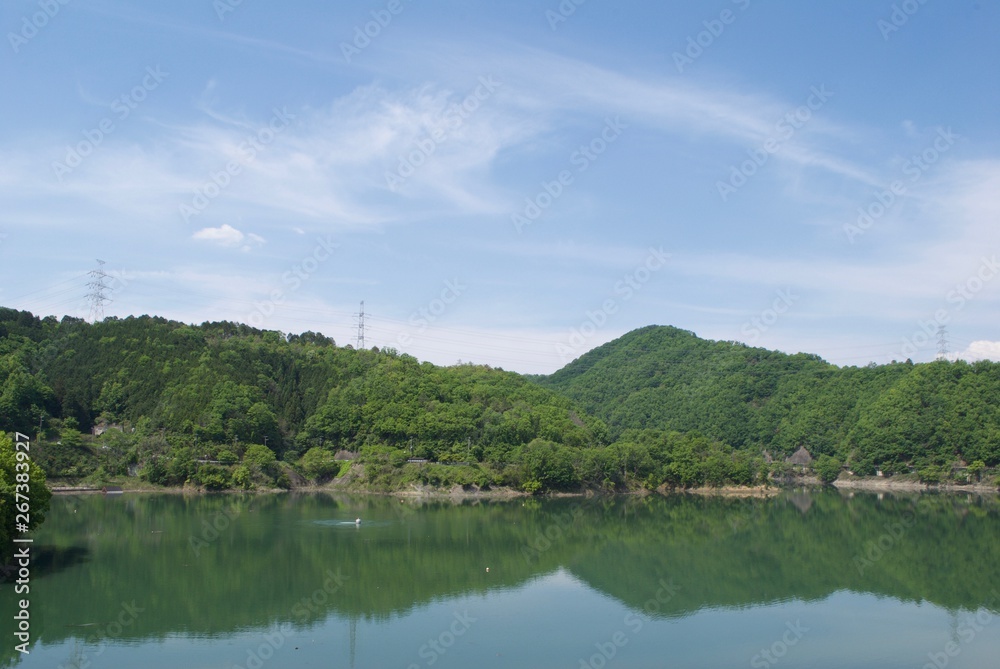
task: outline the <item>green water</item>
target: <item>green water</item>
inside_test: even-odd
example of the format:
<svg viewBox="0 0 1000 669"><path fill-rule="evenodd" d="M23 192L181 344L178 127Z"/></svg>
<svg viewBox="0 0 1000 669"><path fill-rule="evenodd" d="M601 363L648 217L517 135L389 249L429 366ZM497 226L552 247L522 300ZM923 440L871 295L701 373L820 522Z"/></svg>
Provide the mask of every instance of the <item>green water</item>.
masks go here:
<svg viewBox="0 0 1000 669"><path fill-rule="evenodd" d="M56 497L46 524L35 535L30 598L32 644L28 656L13 651L14 585L0 585L1 663L23 667L203 667L516 668L761 667L996 667L1000 647L1000 505L974 497L844 495L834 492L786 494L766 501L668 497L417 503L382 497L333 497L325 495Z"/></svg>

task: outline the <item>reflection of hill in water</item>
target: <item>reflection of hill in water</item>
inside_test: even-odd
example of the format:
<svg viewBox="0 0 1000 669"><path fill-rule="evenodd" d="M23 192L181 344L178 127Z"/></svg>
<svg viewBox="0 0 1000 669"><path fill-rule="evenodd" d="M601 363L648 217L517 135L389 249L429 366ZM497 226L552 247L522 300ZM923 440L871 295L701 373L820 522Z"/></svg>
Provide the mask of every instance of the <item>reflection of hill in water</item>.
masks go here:
<svg viewBox="0 0 1000 669"><path fill-rule="evenodd" d="M820 599L842 588L958 609L994 605L989 591L1000 579L1000 520L996 503L953 497L878 498L867 495L846 499L833 492L813 495L803 511L803 499L736 500L683 497L464 503L433 502L417 508L393 498L336 499L325 496L57 498L43 532L44 543L89 553L89 559L35 579L32 585L33 633L47 642L90 635L107 627L131 601L146 611L120 633L123 638L160 638L177 633L214 635L286 621L306 625L331 615L383 619L440 598L522 585L561 566L597 590L639 609L665 582L677 585L677 594L661 609L661 615L682 616L706 607L741 607L794 598ZM859 571L858 562L881 537L884 555ZM0 615L13 610L12 587L2 586ZM214 519L223 530L205 546L198 545L208 526ZM339 573L345 581L331 596L323 592L323 583ZM355 516L364 518L361 528L352 527Z"/></svg>
<svg viewBox="0 0 1000 669"><path fill-rule="evenodd" d="M912 601L926 601L948 608L973 608L998 605L986 586L999 582L1000 569L995 560L999 548L997 503L930 496L905 499L879 499L868 495L845 499L834 493L815 494L805 514L801 497L769 500L727 500L665 499L637 505L617 523L601 522L608 534L592 542L594 549L573 563L573 571L591 586L638 608L655 592L662 577L679 585L677 594L663 610L667 615L685 615L704 607L740 607L790 599L820 599L843 589Z"/></svg>
<svg viewBox="0 0 1000 669"><path fill-rule="evenodd" d="M31 578L43 578L87 561L89 557L87 549L77 546L48 546L40 544L31 547ZM0 567L0 584L14 584L18 578L18 565L14 563Z"/></svg>

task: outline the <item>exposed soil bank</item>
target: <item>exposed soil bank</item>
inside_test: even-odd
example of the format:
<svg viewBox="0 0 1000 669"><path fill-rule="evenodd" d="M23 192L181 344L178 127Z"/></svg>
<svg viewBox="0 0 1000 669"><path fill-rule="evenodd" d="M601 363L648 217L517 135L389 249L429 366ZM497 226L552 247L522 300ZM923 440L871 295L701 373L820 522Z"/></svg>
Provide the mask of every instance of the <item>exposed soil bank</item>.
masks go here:
<svg viewBox="0 0 1000 669"><path fill-rule="evenodd" d="M998 495L998 487L992 484L982 483L957 484L951 483L928 485L912 479L862 477L840 478L832 484L839 489L854 490L863 490L885 492L891 491L910 492L965 493Z"/></svg>

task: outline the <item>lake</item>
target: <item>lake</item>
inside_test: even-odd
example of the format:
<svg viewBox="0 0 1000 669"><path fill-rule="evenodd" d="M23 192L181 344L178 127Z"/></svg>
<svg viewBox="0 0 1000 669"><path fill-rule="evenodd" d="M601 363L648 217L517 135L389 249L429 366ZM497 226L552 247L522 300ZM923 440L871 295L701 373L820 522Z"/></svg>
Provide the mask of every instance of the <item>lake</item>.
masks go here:
<svg viewBox="0 0 1000 669"><path fill-rule="evenodd" d="M994 668L1000 655L1000 507L995 499L966 496L852 494L829 491L787 492L770 499L701 498L695 496L448 501L323 495L197 496L166 495L56 496L46 523L35 534L30 600L33 643L27 656L9 650L15 599L12 583L0 586L2 666L98 668L356 667L361 668L661 668L665 667Z"/></svg>

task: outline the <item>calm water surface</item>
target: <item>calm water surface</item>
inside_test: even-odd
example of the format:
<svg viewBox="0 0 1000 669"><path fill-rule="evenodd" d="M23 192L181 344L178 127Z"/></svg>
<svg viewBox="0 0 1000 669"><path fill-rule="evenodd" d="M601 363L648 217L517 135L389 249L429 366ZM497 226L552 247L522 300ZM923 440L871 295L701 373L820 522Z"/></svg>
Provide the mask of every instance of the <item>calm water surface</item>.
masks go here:
<svg viewBox="0 0 1000 669"><path fill-rule="evenodd" d="M9 649L14 586L0 585L1 665L29 668L188 667L519 668L805 667L816 668L996 668L1000 652L1000 508L995 501L969 497L845 495L831 492L789 493L770 500L703 499L690 497L449 503L319 495L56 497L48 520L36 534L31 596L33 646L26 657Z"/></svg>

